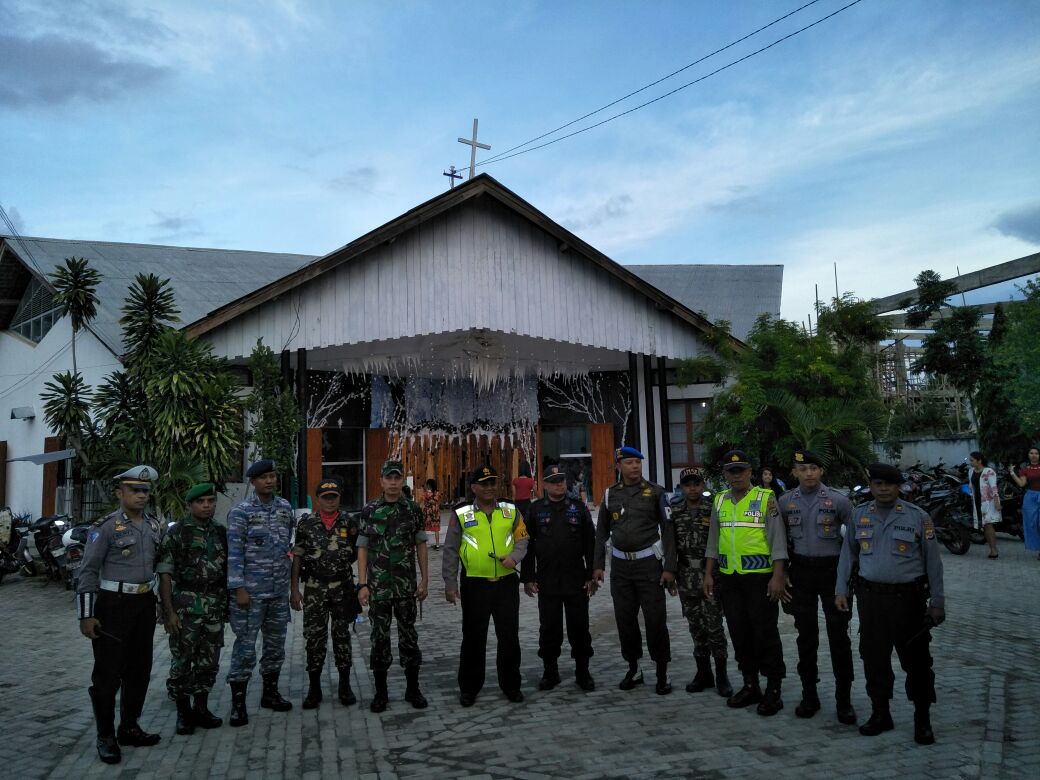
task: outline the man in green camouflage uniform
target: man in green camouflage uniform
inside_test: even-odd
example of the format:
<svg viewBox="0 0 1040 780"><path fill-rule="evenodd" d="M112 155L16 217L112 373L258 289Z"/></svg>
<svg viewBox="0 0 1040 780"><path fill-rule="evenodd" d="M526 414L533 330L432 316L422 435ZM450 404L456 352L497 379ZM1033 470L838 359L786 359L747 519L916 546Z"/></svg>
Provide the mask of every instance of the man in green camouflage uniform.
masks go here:
<svg viewBox="0 0 1040 780"><path fill-rule="evenodd" d="M327 652L330 616L333 651L339 674L338 698L345 706L355 704L357 699L349 684L352 659L350 629L359 611L351 564L356 560L357 522L340 506L342 487L339 480L331 478L320 481L316 494L317 512L302 517L297 529L291 578L291 605L294 610L303 610L303 633L305 638L309 689L302 705L304 709L315 709L323 699L320 680ZM301 579L306 582L305 592L301 597L300 586Z"/></svg>
<svg viewBox="0 0 1040 780"><path fill-rule="evenodd" d="M728 697L734 693L727 674L727 642L722 623L722 612L718 603L707 599L703 592L703 562L710 524L711 504L703 499L704 481L698 469L690 467L680 472L680 486L682 495L672 499L671 516L675 530L678 564L677 581L683 613L687 619L694 644L694 656L698 672L685 689L692 694L715 686L719 696ZM715 660L716 672L712 673L711 658Z"/></svg>
<svg viewBox="0 0 1040 780"><path fill-rule="evenodd" d="M369 611L372 644L370 662L375 684L375 695L370 706L372 712L384 712L388 703L387 674L392 661L390 642L390 618L397 617L399 659L407 680L405 699L418 709L425 708L428 702L419 690L418 677L422 659L416 630L417 604L426 598L428 591L428 557L423 515L417 503L402 496L404 465L398 461L385 461L381 471L382 495L362 508L358 543L358 598L362 607L371 604ZM416 558L419 566L420 582L416 583Z"/></svg>
<svg viewBox="0 0 1040 780"><path fill-rule="evenodd" d="M169 527L161 542L156 570L160 577L160 593L171 652L171 663L167 686L177 705L176 734L193 734L196 726L207 729L219 727L223 721L208 710L208 695L215 682L219 663L220 649L224 643L224 625L227 618L227 542L226 529L212 522L216 507L216 492L213 482L193 485L185 496L190 515ZM194 695L194 710L190 699Z"/></svg>

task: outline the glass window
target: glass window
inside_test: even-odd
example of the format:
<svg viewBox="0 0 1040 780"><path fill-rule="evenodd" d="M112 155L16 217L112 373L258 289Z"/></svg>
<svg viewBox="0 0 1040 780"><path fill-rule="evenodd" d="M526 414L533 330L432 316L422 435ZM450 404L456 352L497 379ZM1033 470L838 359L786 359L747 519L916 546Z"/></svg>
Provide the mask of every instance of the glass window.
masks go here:
<svg viewBox="0 0 1040 780"><path fill-rule="evenodd" d="M322 435L322 460L326 463L337 463L360 462L364 459L363 445L364 439L364 428L359 428L345 427L341 428L324 428Z"/></svg>
<svg viewBox="0 0 1040 780"><path fill-rule="evenodd" d="M703 465L706 447L697 440L698 429L710 412L710 399L695 399L670 401L668 411L672 466L676 468Z"/></svg>

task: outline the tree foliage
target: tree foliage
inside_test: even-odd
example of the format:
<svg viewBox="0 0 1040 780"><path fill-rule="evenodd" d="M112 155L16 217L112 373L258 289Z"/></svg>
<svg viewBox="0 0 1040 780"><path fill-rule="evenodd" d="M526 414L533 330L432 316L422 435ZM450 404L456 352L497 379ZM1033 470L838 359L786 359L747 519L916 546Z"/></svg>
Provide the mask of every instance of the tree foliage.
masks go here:
<svg viewBox="0 0 1040 780"><path fill-rule="evenodd" d="M1040 439L1040 355L1040 346L1037 341L1040 330L1040 283L1030 279L1021 289L1025 296L1025 300L1009 307L1006 317L1006 328L994 349L995 362L1005 384L1004 406L999 406L994 410L1018 421L1018 441L1013 445L1018 449L1003 462L1017 462L1026 448Z"/></svg>
<svg viewBox="0 0 1040 780"><path fill-rule="evenodd" d="M101 280L101 274L91 267L85 258L70 257L65 259L65 266L57 268L49 277L55 289L54 302L61 309L63 316L70 316L72 331L72 349L73 373L78 373L76 350L76 337L79 331L97 316L97 306L99 302L96 290Z"/></svg>
<svg viewBox="0 0 1040 780"><path fill-rule="evenodd" d="M296 455L297 437L304 424L304 419L293 394L283 381L278 356L260 339L257 343L250 357L249 364L253 379L253 391L246 401L246 409L250 412L252 419L251 437L253 441L250 459L269 458L274 460L280 472L294 474L296 470Z"/></svg>

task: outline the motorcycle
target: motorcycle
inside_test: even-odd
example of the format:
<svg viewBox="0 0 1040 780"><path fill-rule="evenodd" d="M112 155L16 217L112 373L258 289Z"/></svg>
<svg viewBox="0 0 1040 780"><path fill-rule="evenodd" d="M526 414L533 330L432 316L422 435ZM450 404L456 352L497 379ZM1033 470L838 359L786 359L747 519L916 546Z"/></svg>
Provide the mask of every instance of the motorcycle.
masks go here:
<svg viewBox="0 0 1040 780"><path fill-rule="evenodd" d="M923 484L920 495L915 503L930 514L937 540L955 555L965 555L971 547L970 531L971 523L970 504L964 500L963 493L958 489L954 489L945 481L935 481Z"/></svg>
<svg viewBox="0 0 1040 780"><path fill-rule="evenodd" d="M62 542L65 552L65 575L66 589L75 590L78 578L78 571L82 564L90 524L82 524L71 527L62 535Z"/></svg>
<svg viewBox="0 0 1040 780"><path fill-rule="evenodd" d="M66 575L66 564L65 549L62 538L66 530L71 524L71 519L64 515L52 515L39 518L30 525L34 537L34 541L40 559L44 566L48 579L65 584L68 590L71 586Z"/></svg>
<svg viewBox="0 0 1040 780"><path fill-rule="evenodd" d="M996 532L1009 534L1024 540L1024 530L1022 522L1022 505L1023 495L1022 490L1010 482L1001 480L998 484L1000 496L1002 518L1000 522L991 524ZM973 522L969 534L972 543L981 545L986 543L985 535L982 529L974 527ZM965 495L967 501L971 501L971 487L965 483L960 489ZM969 518L972 517L969 504Z"/></svg>
<svg viewBox="0 0 1040 780"><path fill-rule="evenodd" d="M28 516L15 516L9 508L4 508L0 513L0 583L7 574L12 574L20 570L23 576L34 576L36 572L36 565L28 548L29 524Z"/></svg>

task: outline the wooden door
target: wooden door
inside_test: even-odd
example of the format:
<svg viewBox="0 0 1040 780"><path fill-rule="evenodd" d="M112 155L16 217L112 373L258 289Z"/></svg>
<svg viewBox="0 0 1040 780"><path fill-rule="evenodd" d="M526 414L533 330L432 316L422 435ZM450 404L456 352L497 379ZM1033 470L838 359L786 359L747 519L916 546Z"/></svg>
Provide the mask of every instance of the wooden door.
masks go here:
<svg viewBox="0 0 1040 780"><path fill-rule="evenodd" d="M41 516L54 515L56 507L56 492L61 461L44 464L41 510ZM62 447L60 437L46 437L44 444L44 453L59 451Z"/></svg>
<svg viewBox="0 0 1040 780"><path fill-rule="evenodd" d="M368 429L365 433L365 475L366 493L365 498L366 502L373 500L382 493L381 482L381 470L389 452L389 431L385 429Z"/></svg>
<svg viewBox="0 0 1040 780"><path fill-rule="evenodd" d="M614 453L615 447L613 423L591 424L590 440L592 459L592 480L591 491L588 499L592 502L598 504L607 488L615 482L615 466Z"/></svg>

